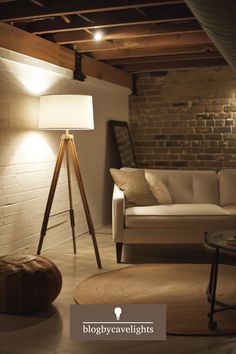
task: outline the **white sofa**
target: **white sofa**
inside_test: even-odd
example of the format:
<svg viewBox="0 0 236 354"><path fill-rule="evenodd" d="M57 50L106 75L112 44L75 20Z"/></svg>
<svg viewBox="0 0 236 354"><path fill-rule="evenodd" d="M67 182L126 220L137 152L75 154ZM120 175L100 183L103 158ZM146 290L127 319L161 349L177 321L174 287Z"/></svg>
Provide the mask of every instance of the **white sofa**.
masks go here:
<svg viewBox="0 0 236 354"><path fill-rule="evenodd" d="M170 243L202 243L204 239L204 234L209 231L236 228L236 170L225 169L218 172L214 171L178 170L154 170L148 169L147 171L157 175L162 182L167 186L174 204L168 205L140 206L125 208L125 201L124 192L114 185L112 208L112 227L113 239L116 244L117 262L121 262L122 248L122 244L152 244L161 243L165 244Z"/></svg>

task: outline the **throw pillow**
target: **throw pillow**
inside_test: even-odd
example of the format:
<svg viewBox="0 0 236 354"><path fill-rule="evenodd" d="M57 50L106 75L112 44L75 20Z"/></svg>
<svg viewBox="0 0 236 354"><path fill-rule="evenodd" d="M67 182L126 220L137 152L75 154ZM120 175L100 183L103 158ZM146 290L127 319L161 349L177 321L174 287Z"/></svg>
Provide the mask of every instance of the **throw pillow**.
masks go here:
<svg viewBox="0 0 236 354"><path fill-rule="evenodd" d="M133 170L122 170L111 168L110 171L114 182L120 189L124 191L126 203L126 207L141 206L156 205L157 202L151 191L148 186L147 182L146 182L144 170L137 169Z"/></svg>
<svg viewBox="0 0 236 354"><path fill-rule="evenodd" d="M161 181L159 177L151 173L147 172L145 172L145 177L149 186L149 187L159 204L164 205L172 204L172 199L170 194L165 184Z"/></svg>

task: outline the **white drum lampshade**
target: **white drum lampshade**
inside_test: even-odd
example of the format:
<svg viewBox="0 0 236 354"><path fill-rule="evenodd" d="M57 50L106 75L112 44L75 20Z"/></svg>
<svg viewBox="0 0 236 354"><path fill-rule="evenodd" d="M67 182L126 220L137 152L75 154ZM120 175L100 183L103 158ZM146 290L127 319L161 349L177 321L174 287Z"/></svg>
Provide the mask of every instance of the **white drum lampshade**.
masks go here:
<svg viewBox="0 0 236 354"><path fill-rule="evenodd" d="M90 130L94 129L93 106L92 96L86 95L46 95L40 97L39 118L39 129L46 129L63 130L67 129L72 130Z"/></svg>

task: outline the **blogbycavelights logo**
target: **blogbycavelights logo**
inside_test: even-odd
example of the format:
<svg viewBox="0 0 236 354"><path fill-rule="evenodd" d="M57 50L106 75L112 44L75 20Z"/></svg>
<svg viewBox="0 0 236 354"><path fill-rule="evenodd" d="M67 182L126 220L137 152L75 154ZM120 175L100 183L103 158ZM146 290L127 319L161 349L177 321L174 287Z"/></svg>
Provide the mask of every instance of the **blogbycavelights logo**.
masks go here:
<svg viewBox="0 0 236 354"><path fill-rule="evenodd" d="M80 340L166 340L166 305L135 305L71 305L70 310L70 329L71 339Z"/></svg>

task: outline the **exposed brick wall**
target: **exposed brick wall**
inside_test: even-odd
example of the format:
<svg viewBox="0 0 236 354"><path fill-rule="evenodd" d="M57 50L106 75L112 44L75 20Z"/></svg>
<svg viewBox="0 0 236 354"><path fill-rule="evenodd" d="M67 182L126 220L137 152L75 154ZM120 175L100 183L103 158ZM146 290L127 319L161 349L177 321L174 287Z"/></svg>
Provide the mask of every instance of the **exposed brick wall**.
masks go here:
<svg viewBox="0 0 236 354"><path fill-rule="evenodd" d="M137 159L139 166L159 168L168 168L215 169L236 167L236 100L235 96L236 86L236 75L227 66L222 68L200 69L181 71L174 71L163 74L153 73L143 73L138 75L137 83L138 96L130 96L130 127Z"/></svg>

